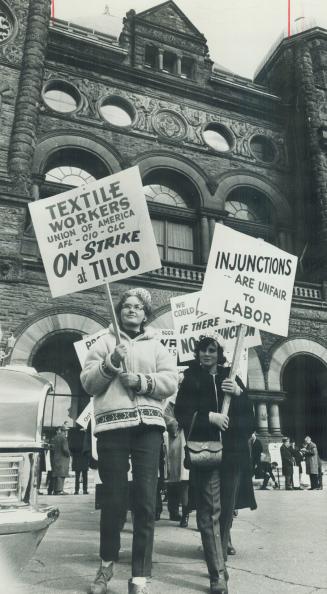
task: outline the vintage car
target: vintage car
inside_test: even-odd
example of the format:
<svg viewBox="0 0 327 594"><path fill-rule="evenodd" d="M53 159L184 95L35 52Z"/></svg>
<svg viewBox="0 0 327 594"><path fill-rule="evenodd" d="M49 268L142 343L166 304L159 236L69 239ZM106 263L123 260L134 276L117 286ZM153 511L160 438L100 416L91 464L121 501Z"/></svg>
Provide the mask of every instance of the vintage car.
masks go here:
<svg viewBox="0 0 327 594"><path fill-rule="evenodd" d="M46 533L49 526L59 515L58 509L52 506L39 504L37 500L37 472L40 453L43 447L41 439L43 414L46 396L52 389L52 384L36 373L34 369L26 367L0 367L0 572L5 571L17 575L31 558Z"/></svg>

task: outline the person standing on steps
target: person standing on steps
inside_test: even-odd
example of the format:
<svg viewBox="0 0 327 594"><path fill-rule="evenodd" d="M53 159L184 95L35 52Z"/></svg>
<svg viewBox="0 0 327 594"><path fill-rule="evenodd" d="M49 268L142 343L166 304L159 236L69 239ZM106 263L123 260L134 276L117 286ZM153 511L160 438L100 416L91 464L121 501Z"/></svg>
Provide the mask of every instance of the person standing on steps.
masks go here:
<svg viewBox="0 0 327 594"><path fill-rule="evenodd" d="M95 429L98 454L98 470L105 494L100 517L100 566L90 589L90 594L106 594L108 581L113 577L114 562L119 559L121 520L126 512L127 501L129 457L131 461L133 477L133 509L134 513L132 555L132 576L128 583L128 594L148 594L147 579L151 574L159 459L162 437L165 426L162 411L162 401L177 391L177 372L173 358L156 337L155 332L143 327L151 311L151 296L145 289L135 288L123 293L116 308L117 318L120 329L120 341L118 345L112 325L96 342L89 351L81 375L81 382L87 392L94 395ZM123 361L128 371L123 370Z"/></svg>
<svg viewBox="0 0 327 594"><path fill-rule="evenodd" d="M310 490L315 490L319 488L319 459L318 450L316 444L312 440L310 436L306 436L304 442L303 449L302 447L301 452L304 456L306 467L306 472L310 478Z"/></svg>
<svg viewBox="0 0 327 594"><path fill-rule="evenodd" d="M70 456L70 452L67 439L68 429L66 425L57 428L56 434L53 440L52 470L53 483L54 487L54 495L65 495L69 494L64 491L64 485L65 479L69 474Z"/></svg>
<svg viewBox="0 0 327 594"><path fill-rule="evenodd" d="M285 477L285 490L292 490L293 488L292 484L293 474L294 459L292 455L292 451L290 445L290 441L289 437L285 436L282 439L282 445L280 448L281 457L282 461L282 472Z"/></svg>

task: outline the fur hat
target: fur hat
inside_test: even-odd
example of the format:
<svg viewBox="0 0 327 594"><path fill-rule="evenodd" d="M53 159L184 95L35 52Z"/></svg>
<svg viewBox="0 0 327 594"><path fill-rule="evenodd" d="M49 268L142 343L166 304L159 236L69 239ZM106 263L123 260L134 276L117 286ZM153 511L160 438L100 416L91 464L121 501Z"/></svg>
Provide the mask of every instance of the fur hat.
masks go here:
<svg viewBox="0 0 327 594"><path fill-rule="evenodd" d="M142 302L146 316L149 316L151 313L151 295L146 289L142 288L134 288L126 291L122 294L116 309L118 313L120 313L122 306L128 297L136 297Z"/></svg>

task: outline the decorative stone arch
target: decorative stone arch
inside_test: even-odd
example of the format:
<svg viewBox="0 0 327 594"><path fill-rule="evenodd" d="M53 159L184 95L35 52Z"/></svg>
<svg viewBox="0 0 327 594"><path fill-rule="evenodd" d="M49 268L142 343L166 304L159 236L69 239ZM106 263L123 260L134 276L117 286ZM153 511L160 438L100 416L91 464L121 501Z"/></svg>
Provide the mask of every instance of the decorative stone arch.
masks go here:
<svg viewBox="0 0 327 594"><path fill-rule="evenodd" d="M320 344L312 340L303 338L297 338L286 341L275 350L272 357L268 374L268 390L275 391L282 391L281 380L283 370L290 359L300 354L310 355L322 361L327 367L327 349Z"/></svg>
<svg viewBox="0 0 327 594"><path fill-rule="evenodd" d="M199 204L195 206L205 206L208 201L211 197L207 185L206 177L203 171L194 163L174 153L158 152L151 152L143 155L134 162L139 166L142 179L144 179L148 174L157 170L165 170L181 174L186 177L193 184L197 191L199 198Z"/></svg>
<svg viewBox="0 0 327 594"><path fill-rule="evenodd" d="M248 352L248 388L251 390L258 390L265 391L265 382L262 367L257 353L254 348L250 348Z"/></svg>
<svg viewBox="0 0 327 594"><path fill-rule="evenodd" d="M284 226L290 225L292 220L292 213L289 205L286 199L280 191L274 186L255 174L243 173L234 172L225 176L219 181L217 190L214 197L218 208L224 211L226 199L233 190L242 187L251 187L263 193L272 204L275 212L277 222Z"/></svg>
<svg viewBox="0 0 327 594"><path fill-rule="evenodd" d="M93 318L88 314L77 313L66 311L47 313L42 316L35 319L23 328L13 348L10 359L10 364L31 365L33 357L44 341L52 335L59 332L77 332L81 334L92 334L106 327L108 323Z"/></svg>
<svg viewBox="0 0 327 594"><path fill-rule="evenodd" d="M152 312L148 319L147 323L152 327L158 329L173 329L174 328L171 309L170 303L165 305L161 306Z"/></svg>
<svg viewBox="0 0 327 594"><path fill-rule="evenodd" d="M121 164L123 160L120 154L114 149L107 146L98 139L90 136L84 136L80 134L74 134L71 132L64 133L58 132L52 132L51 136L46 137L38 143L35 149L32 168L32 175L42 175L44 171L47 162L53 154L62 149L68 150L78 149L90 153L101 161L108 168L108 174L119 172L122 168Z"/></svg>

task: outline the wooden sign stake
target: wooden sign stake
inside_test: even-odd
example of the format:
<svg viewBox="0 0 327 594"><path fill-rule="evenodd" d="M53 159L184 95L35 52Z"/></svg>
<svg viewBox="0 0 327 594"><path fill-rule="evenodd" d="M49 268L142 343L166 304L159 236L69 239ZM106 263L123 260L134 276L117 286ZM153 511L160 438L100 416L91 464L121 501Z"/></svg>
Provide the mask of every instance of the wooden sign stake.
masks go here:
<svg viewBox="0 0 327 594"><path fill-rule="evenodd" d="M241 324L238 333L234 351L233 356L232 362L229 374L229 379L235 380L235 376L236 376L239 365L241 355L245 336L247 327L245 324ZM228 415L231 399L233 397L226 393L224 393L224 398L222 408L222 413Z"/></svg>
<svg viewBox="0 0 327 594"><path fill-rule="evenodd" d="M108 282L104 285L106 286L107 295L108 299L109 311L114 330L117 345L121 343L120 329L118 323L112 299L109 283ZM125 361L123 359L122 363L123 371L127 373L127 369Z"/></svg>

